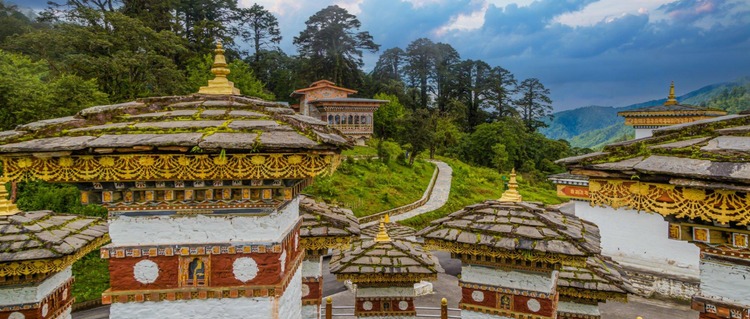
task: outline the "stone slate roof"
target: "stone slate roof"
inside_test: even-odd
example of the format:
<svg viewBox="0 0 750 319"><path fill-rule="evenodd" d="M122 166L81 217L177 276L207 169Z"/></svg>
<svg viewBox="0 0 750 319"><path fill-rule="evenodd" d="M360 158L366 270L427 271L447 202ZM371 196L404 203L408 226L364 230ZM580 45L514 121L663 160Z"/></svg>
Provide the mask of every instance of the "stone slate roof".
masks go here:
<svg viewBox="0 0 750 319"><path fill-rule="evenodd" d="M636 175L642 180L666 177L708 182L705 186L712 189L710 183L725 182L744 184L750 183L750 115L730 115L667 127L655 131L652 137L611 144L605 147L603 151L580 156L561 159L556 163L564 164L575 174L577 170L583 173L597 171L602 172L595 174L607 177L627 178Z"/></svg>
<svg viewBox="0 0 750 319"><path fill-rule="evenodd" d="M360 236L360 229L357 218L353 214L351 210L337 207L330 206L326 203L322 202L317 202L308 196L300 195L300 214L303 220L300 230L300 237L311 237Z"/></svg>
<svg viewBox="0 0 750 319"><path fill-rule="evenodd" d="M421 280L435 278L438 271L438 265L428 252L419 245L396 239L386 242L380 242L370 239L356 240L349 249L335 251L330 261L330 272L336 275L339 280L350 279L355 283L388 281L393 282L417 282Z"/></svg>
<svg viewBox="0 0 750 319"><path fill-rule="evenodd" d="M105 236L109 230L106 221L98 218L72 215L55 214L50 211L34 211L32 212L22 212L12 215L0 216L0 263L24 261L42 259L53 259L73 254L93 242Z"/></svg>
<svg viewBox="0 0 750 319"><path fill-rule="evenodd" d="M621 295L624 297L630 293L636 293L625 274L624 270L614 261L608 257L602 256L592 256L587 259L586 263L586 267L579 267L563 266L560 272L558 283L558 287L561 288L561 295L571 297L577 297L592 296L596 294L591 292L601 292L610 295ZM601 301L607 298L600 298Z"/></svg>
<svg viewBox="0 0 750 319"><path fill-rule="evenodd" d="M146 98L126 103L92 107L81 111L74 116L36 122L19 126L14 130L0 133L0 153L15 153L71 151L78 154L111 152L115 149L135 150L140 149L180 150L184 152L198 147L201 151L236 150L248 150L270 152L280 152L302 150L335 150L349 144L335 129L328 127L326 123L310 117L295 114L293 110L281 104L244 96L194 94L185 96Z"/></svg>
<svg viewBox="0 0 750 319"><path fill-rule="evenodd" d="M650 112L656 113L659 112L678 112L680 115L697 114L705 116L717 116L726 115L726 111L718 109L706 108L692 105L680 104L673 105L659 105L641 108L625 111L618 112L618 115L623 116L639 116L633 113Z"/></svg>
<svg viewBox="0 0 750 319"><path fill-rule="evenodd" d="M416 237L416 230L410 227L398 224L398 223L393 222L391 223L385 223L384 225L388 234L392 238L405 239L409 237ZM368 227L363 228L361 231L363 237L371 238L375 238L379 230L379 225L380 224L376 223Z"/></svg>
<svg viewBox="0 0 750 319"><path fill-rule="evenodd" d="M491 200L485 202L468 206L445 217L432 221L429 226L417 233L427 241L433 241L453 245L458 245L475 248L479 251L521 252L526 251L542 255L570 256L584 258L601 252L599 230L596 225L571 215L567 215L554 208L545 208L529 203L502 202ZM467 249L464 253L473 254Z"/></svg>

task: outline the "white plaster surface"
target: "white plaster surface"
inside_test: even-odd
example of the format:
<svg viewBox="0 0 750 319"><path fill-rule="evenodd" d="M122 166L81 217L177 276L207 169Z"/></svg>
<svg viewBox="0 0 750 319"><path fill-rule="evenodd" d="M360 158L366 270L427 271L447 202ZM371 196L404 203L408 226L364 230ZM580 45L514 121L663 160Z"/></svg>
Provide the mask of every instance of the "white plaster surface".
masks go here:
<svg viewBox="0 0 750 319"><path fill-rule="evenodd" d="M133 272L134 274L134 278L139 282L143 284L149 284L154 282L158 277L159 273L159 269L158 265L154 262L146 259L147 260L142 260L135 264Z"/></svg>
<svg viewBox="0 0 750 319"><path fill-rule="evenodd" d="M433 292L433 285L431 282L425 281L420 281L419 283L415 283L414 286L414 292L416 296L422 296L430 294L434 293Z"/></svg>
<svg viewBox="0 0 750 319"><path fill-rule="evenodd" d="M245 283L253 279L257 276L258 270L258 266L254 259L249 257L242 257L236 259L233 263L233 273L235 278Z"/></svg>
<svg viewBox="0 0 750 319"><path fill-rule="evenodd" d="M653 134L653 129L635 129L635 139L643 138L647 137L651 137Z"/></svg>
<svg viewBox="0 0 750 319"><path fill-rule="evenodd" d="M322 276L322 264L320 260L311 261L309 260L303 260L302 265L302 277L311 277L318 278Z"/></svg>
<svg viewBox="0 0 750 319"><path fill-rule="evenodd" d="M484 292L479 290L476 290L472 292L471 296L472 300L476 302L481 302L485 300Z"/></svg>
<svg viewBox="0 0 750 319"><path fill-rule="evenodd" d="M285 249L280 256L279 255L281 274L285 273L286 261L287 254Z"/></svg>
<svg viewBox="0 0 750 319"><path fill-rule="evenodd" d="M317 319L319 318L320 310L318 305L303 305L302 307L302 311L301 318L304 319Z"/></svg>
<svg viewBox="0 0 750 319"><path fill-rule="evenodd" d="M71 313L72 309L72 307L69 307L56 318L58 319L71 319L72 317Z"/></svg>
<svg viewBox="0 0 750 319"><path fill-rule="evenodd" d="M46 279L38 285L18 286L7 286L0 288L0 306L4 306L31 303L36 303L41 301L68 280L72 275L72 269L70 266L65 269Z"/></svg>
<svg viewBox="0 0 750 319"><path fill-rule="evenodd" d="M281 210L268 215L260 216L242 216L220 215L216 216L202 215L145 216L135 217L121 216L111 219L109 225L109 233L114 246L153 244L174 244L250 242L268 242L279 241L291 231L291 227L296 224L299 217L299 201L296 197Z"/></svg>
<svg viewBox="0 0 750 319"><path fill-rule="evenodd" d="M558 301L558 312L572 313L577 314L581 314L595 316L600 316L599 308L598 305L591 305L575 303L574 302Z"/></svg>
<svg viewBox="0 0 750 319"><path fill-rule="evenodd" d="M9 315L8 319L24 319L25 317L22 313L18 312L14 312Z"/></svg>
<svg viewBox="0 0 750 319"><path fill-rule="evenodd" d="M512 319L507 317L503 316L489 314L467 310L462 310L461 313L461 319Z"/></svg>
<svg viewBox="0 0 750 319"><path fill-rule="evenodd" d="M42 305L41 310L42 317L46 317L49 311L49 305L50 304L46 303Z"/></svg>
<svg viewBox="0 0 750 319"><path fill-rule="evenodd" d="M301 288L301 295L303 298L308 296L310 293L310 288L308 284L304 283L302 283Z"/></svg>
<svg viewBox="0 0 750 319"><path fill-rule="evenodd" d="M387 297L410 296L415 296L415 291L413 287L359 287L356 291L356 297Z"/></svg>
<svg viewBox="0 0 750 319"><path fill-rule="evenodd" d="M299 319L302 311L300 291L301 277L301 270L297 270L288 287L280 298L230 298L198 300L200 299L187 300L133 303L112 303L110 310L110 319L140 319L149 318L172 319L234 318L253 319Z"/></svg>
<svg viewBox="0 0 750 319"><path fill-rule="evenodd" d="M554 271L550 274L525 272L510 270L505 270L480 266L462 265L461 282L483 284L507 288L511 288L546 293L552 293L557 283L558 272Z"/></svg>
<svg viewBox="0 0 750 319"><path fill-rule="evenodd" d="M302 281L302 270L298 267L288 286L279 300L278 304L279 306L278 319L284 319L288 318L293 319L298 319L301 317L302 307L301 285Z"/></svg>
<svg viewBox="0 0 750 319"><path fill-rule="evenodd" d="M701 262L701 275L700 293L702 296L747 306L750 306L750 267L746 266L738 265L715 260L705 260Z"/></svg>
<svg viewBox="0 0 750 319"><path fill-rule="evenodd" d="M364 310L366 310L368 311L373 309L373 305L371 301L364 301L362 305Z"/></svg>
<svg viewBox="0 0 750 319"><path fill-rule="evenodd" d="M400 310L405 310L407 309L409 304L408 303L407 301L399 301L398 306Z"/></svg>
<svg viewBox="0 0 750 319"><path fill-rule="evenodd" d="M529 310L533 312L537 312L541 309L541 305L539 301L535 299L529 299L527 302L527 306Z"/></svg>
<svg viewBox="0 0 750 319"><path fill-rule="evenodd" d="M652 272L681 276L697 279L699 275L699 257L700 253L698 247L688 242L668 239L668 224L661 215L622 208L617 210L610 207L591 207L589 203L575 201L575 215L579 217L597 224L600 230L603 254L611 257L623 265L646 269Z"/></svg>

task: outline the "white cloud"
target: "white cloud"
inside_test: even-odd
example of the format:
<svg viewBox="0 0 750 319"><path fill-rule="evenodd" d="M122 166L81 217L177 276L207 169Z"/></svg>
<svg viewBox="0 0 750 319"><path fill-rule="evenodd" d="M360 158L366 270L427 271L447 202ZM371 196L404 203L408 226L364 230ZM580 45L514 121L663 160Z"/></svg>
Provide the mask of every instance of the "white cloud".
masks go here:
<svg viewBox="0 0 750 319"><path fill-rule="evenodd" d="M360 4L364 1L362 0L339 0L334 3L335 4L345 9L350 13L356 15L360 14L361 12Z"/></svg>
<svg viewBox="0 0 750 319"><path fill-rule="evenodd" d="M303 8L303 1L293 0L239 0L239 7L250 7L256 3L262 6L267 10L271 12L280 16L284 16L289 15Z"/></svg>
<svg viewBox="0 0 750 319"><path fill-rule="evenodd" d="M444 35L447 31L459 30L464 31L477 29L483 26L485 19L485 14L488 7L488 3L484 2L481 6L481 8L468 14L460 14L452 17L449 23L441 27L435 31L436 35L440 36Z"/></svg>
<svg viewBox="0 0 750 319"><path fill-rule="evenodd" d="M555 22L574 27L579 26L591 26L602 21L611 21L626 14L647 14L667 3L673 2L677 0L630 0L626 1L620 0L602 0L586 6L583 10L577 12L567 13L556 17Z"/></svg>

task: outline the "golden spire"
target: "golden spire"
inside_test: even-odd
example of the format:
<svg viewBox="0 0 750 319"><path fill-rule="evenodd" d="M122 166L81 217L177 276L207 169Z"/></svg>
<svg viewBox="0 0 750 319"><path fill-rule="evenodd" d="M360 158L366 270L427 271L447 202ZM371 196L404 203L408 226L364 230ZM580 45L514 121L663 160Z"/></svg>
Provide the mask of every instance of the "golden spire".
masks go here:
<svg viewBox="0 0 750 319"><path fill-rule="evenodd" d="M384 222L386 223L390 223L390 220L389 215L387 212L384 217Z"/></svg>
<svg viewBox="0 0 750 319"><path fill-rule="evenodd" d="M215 52L215 56L211 71L215 76L214 80L208 80L208 86L201 87L198 93L202 94L225 95L237 95L241 94L239 89L235 88L233 83L227 79L227 75L231 72L228 68L224 54L225 50L223 48L222 43L218 40Z"/></svg>
<svg viewBox="0 0 750 319"><path fill-rule="evenodd" d="M8 193L5 186L6 180L2 179L0 182L0 216L14 215L20 211L14 203L8 199L9 194Z"/></svg>
<svg viewBox="0 0 750 319"><path fill-rule="evenodd" d="M379 231L374 240L376 242L391 242L391 239L388 234L385 225L385 218L380 221L379 227Z"/></svg>
<svg viewBox="0 0 750 319"><path fill-rule="evenodd" d="M508 189L502 195L499 201L506 202L521 202L522 198L521 194L517 191L518 185L516 179L516 173L514 167L510 175L510 179L508 185Z"/></svg>
<svg viewBox="0 0 750 319"><path fill-rule="evenodd" d="M674 82L672 81L671 83L669 95L667 101L663 104L666 106L673 105L677 105L678 103L677 99L676 101L674 86Z"/></svg>

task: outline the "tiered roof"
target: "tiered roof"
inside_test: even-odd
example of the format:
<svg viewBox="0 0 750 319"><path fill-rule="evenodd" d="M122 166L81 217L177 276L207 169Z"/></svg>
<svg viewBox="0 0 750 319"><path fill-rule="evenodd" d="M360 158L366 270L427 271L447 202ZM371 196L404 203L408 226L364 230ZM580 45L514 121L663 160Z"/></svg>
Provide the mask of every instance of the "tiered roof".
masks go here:
<svg viewBox="0 0 750 319"><path fill-rule="evenodd" d="M308 196L300 195L300 213L303 220L300 229L300 234L302 247L309 250L316 250L332 248L348 245L351 239L360 235L360 228L357 219L349 209L331 206L324 202L317 202Z"/></svg>
<svg viewBox="0 0 750 319"><path fill-rule="evenodd" d="M381 221L379 233L372 239L361 239L353 242L351 248L334 252L330 262L330 271L337 276L337 280L351 280L355 283L414 283L424 280L436 279L439 266L431 256L419 245L397 239L390 239Z"/></svg>
<svg viewBox="0 0 750 319"><path fill-rule="evenodd" d="M600 253L599 243L600 239L599 230L596 225L571 215L567 215L554 208L546 208L533 204L522 202L518 203L489 200L483 203L468 206L443 218L433 221L430 226L417 233L425 239L425 245L432 248L442 249L454 253L475 256L485 256L512 260L518 262L540 262L550 265L562 263L569 265L584 266L588 257Z"/></svg>
<svg viewBox="0 0 750 319"><path fill-rule="evenodd" d="M49 211L35 211L31 212L18 212L12 215L0 215L0 277L22 276L52 273L63 270L84 255L93 250L108 240L106 221L98 218L73 215L59 215Z"/></svg>
<svg viewBox="0 0 750 319"><path fill-rule="evenodd" d="M584 300L592 302L597 302L609 300L627 300L627 294L636 292L630 284L623 269L614 261L608 257L602 256L592 256L587 259L585 267L579 267L563 266L560 272L558 283L558 289L563 299Z"/></svg>
<svg viewBox="0 0 750 319"><path fill-rule="evenodd" d="M417 232L413 228L406 226L393 222L385 222L384 226L387 232L391 238L394 238L408 240L415 238ZM379 231L379 224L374 224L369 226L362 229L362 237L371 238L375 238Z"/></svg>

